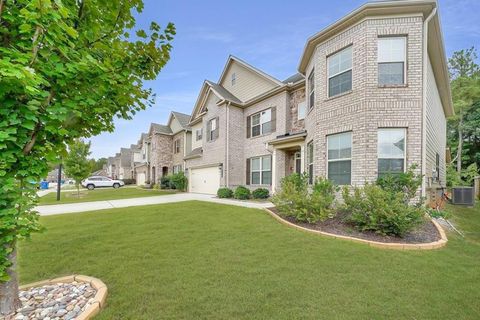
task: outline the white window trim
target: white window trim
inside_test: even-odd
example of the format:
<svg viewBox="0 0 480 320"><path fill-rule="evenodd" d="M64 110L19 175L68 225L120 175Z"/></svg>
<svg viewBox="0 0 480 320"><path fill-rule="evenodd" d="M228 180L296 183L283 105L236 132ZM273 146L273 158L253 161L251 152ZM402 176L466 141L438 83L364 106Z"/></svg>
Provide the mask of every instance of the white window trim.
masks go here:
<svg viewBox="0 0 480 320"><path fill-rule="evenodd" d="M407 138L407 128L397 128L390 127L386 128L378 128L377 131L377 177L379 174L378 165L378 161L381 159L401 159L397 157L380 157L378 153L379 149L379 144L378 133L381 131L392 130L390 131L397 130L402 130L404 134L404 143L403 158L404 162L403 169L404 174L406 172L407 160L407 147L408 143Z"/></svg>
<svg viewBox="0 0 480 320"><path fill-rule="evenodd" d="M308 181L309 184L313 184L313 183L315 179L313 172L314 170L313 164L314 166L314 153L315 147L313 141L312 139L311 141L307 143L306 150L306 156L307 172L309 176ZM312 146L312 156L311 163L309 158L310 153L310 146ZM312 172L312 176L310 180L310 166L311 166L313 167Z"/></svg>
<svg viewBox="0 0 480 320"><path fill-rule="evenodd" d="M345 73L349 71L352 71L352 90L353 88L353 45L351 44L339 50L334 53L327 56L327 88L326 95L327 93L327 98L332 98L344 94L345 92L330 96L329 93L330 92L329 87L330 79L341 74ZM330 58L349 48L352 48L352 53L351 59L352 59L350 68L332 75L329 75L330 65Z"/></svg>
<svg viewBox="0 0 480 320"><path fill-rule="evenodd" d="M253 114L250 117L250 137L257 137L262 136L262 135L271 133L271 131L267 132L263 132L263 125L267 123L272 121L271 116L271 112L272 108L268 108ZM254 125L253 124L253 117L257 115L261 115L260 116L259 124L254 127L260 126L260 132L258 135L254 135L253 132ZM265 111L270 111L270 121L264 122L262 122L262 112L267 112Z"/></svg>
<svg viewBox="0 0 480 320"><path fill-rule="evenodd" d="M214 138L214 133L216 129L217 131L217 118L213 118L208 121L207 126L209 126L210 136L209 135L210 142L216 140L216 138Z"/></svg>
<svg viewBox="0 0 480 320"><path fill-rule="evenodd" d="M306 110L306 112L314 108L315 102L315 68L312 68L312 69L309 74L307 80L307 84L308 88L307 95L306 100L307 98L307 103L306 108L309 110ZM310 97L313 93L313 103L314 104L310 105ZM310 85L310 81L311 77L313 80L313 86Z"/></svg>
<svg viewBox="0 0 480 320"><path fill-rule="evenodd" d="M307 101L303 101L303 102L298 103L297 108L297 120L301 120L305 119L307 111ZM300 107L303 103L304 104L303 109L304 107L303 116L302 118L300 115Z"/></svg>
<svg viewBox="0 0 480 320"><path fill-rule="evenodd" d="M203 138L203 128L199 128L201 129L196 129L196 141L201 141ZM199 133L200 131L200 135Z"/></svg>
<svg viewBox="0 0 480 320"><path fill-rule="evenodd" d="M180 139L176 139L174 142L174 154L176 154L180 153ZM178 148L178 152L177 150Z"/></svg>
<svg viewBox="0 0 480 320"><path fill-rule="evenodd" d="M272 160L271 156L267 155L263 156L254 157L250 158L250 185L257 186L261 186L272 185L270 184L264 184L262 183L263 179L263 172L270 172L271 176L271 181L272 179ZM270 160L270 170L263 170L263 158L269 158ZM253 173L255 172L259 172L260 174L259 181L261 182L258 184L254 184L253 181ZM252 163L254 159L259 159L260 163L260 169L256 170L253 170L253 165Z"/></svg>
<svg viewBox="0 0 480 320"><path fill-rule="evenodd" d="M398 86L403 86L407 84L407 67L408 55L407 57L408 51L407 52L408 44L408 39L407 35L394 35L390 36L386 35L388 36L379 36L377 39L377 81L378 85L383 86L381 87ZM388 38L403 38L404 40L404 48L403 46L404 60L402 61L379 61L379 45L378 43L380 39L386 39ZM379 68L378 66L382 63L401 63L399 62L403 62L403 83L401 84L383 84L378 83L379 72Z"/></svg>
<svg viewBox="0 0 480 320"><path fill-rule="evenodd" d="M330 179L328 173L329 163L332 162L346 161L350 160L350 186L352 182L352 171L353 163L352 159L353 147L353 132L351 131L344 131L346 132L341 132L330 134L326 136L326 150L327 152L326 157L327 161L326 168L326 175L327 179ZM342 134L346 134L344 133L350 133L350 138L351 154L350 158L344 158L334 159L330 160L328 157L329 145L329 137ZM341 186L343 185L338 185Z"/></svg>

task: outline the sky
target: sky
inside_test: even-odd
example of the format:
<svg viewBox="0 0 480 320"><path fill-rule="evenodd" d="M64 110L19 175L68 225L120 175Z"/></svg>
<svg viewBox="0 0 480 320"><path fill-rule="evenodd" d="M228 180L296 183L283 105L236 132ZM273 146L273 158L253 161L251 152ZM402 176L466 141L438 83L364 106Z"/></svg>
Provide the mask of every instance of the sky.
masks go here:
<svg viewBox="0 0 480 320"><path fill-rule="evenodd" d="M153 89L156 96L155 105L139 113L131 120L116 119L116 130L111 133L103 133L91 139L92 158L114 156L121 148L136 144L142 132L148 131L151 122L166 124L171 110L190 114L205 79L217 82L229 55L236 56L282 81L295 73L307 38L328 26L363 4L367 0L265 1L258 0L226 1L164 0L145 0L145 10L137 16L137 27L147 29L152 20L164 27L169 21L175 24L177 32L174 40L170 60L154 81L145 82L144 87ZM439 0L439 9L447 55L448 57L455 51L475 46L480 52L480 0Z"/></svg>

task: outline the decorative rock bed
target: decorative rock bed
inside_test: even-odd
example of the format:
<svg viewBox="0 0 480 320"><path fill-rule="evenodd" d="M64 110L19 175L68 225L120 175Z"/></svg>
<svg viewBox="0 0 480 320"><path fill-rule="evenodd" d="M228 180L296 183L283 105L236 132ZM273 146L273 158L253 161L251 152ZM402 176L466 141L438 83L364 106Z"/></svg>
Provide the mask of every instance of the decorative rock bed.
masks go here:
<svg viewBox="0 0 480 320"><path fill-rule="evenodd" d="M389 249L410 250L423 250L436 249L445 246L448 240L443 229L435 220L431 219L428 223L432 224L424 226L429 231L421 230L425 233L437 233L434 239L409 239L412 243L408 243L403 239L394 239L390 237L384 237L384 239L379 239L382 237L371 234L360 235L358 232L347 236L342 228L336 228L328 225L327 232L317 225L309 225L304 223L300 223L291 219L285 218L279 215L275 207L265 209L269 214L283 224L300 230L325 236L340 239L356 242L364 243L374 247ZM428 242L416 242L419 240L425 240Z"/></svg>
<svg viewBox="0 0 480 320"><path fill-rule="evenodd" d="M20 287L19 297L23 305L16 313L5 318L11 320L29 320L33 319L54 320L83 320L90 319L99 312L100 308L104 306L107 292L107 288L103 282L95 278L84 276L68 276L39 282Z"/></svg>

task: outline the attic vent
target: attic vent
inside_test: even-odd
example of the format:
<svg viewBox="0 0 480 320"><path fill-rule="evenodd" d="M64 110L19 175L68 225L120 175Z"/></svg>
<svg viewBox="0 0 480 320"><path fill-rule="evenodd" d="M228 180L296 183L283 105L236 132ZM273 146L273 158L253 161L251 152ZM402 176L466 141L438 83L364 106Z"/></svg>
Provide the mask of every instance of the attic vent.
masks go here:
<svg viewBox="0 0 480 320"><path fill-rule="evenodd" d="M231 84L232 86L235 85L236 81L236 73L232 73L231 78Z"/></svg>
<svg viewBox="0 0 480 320"><path fill-rule="evenodd" d="M452 197L453 195L452 200L453 204L460 205L464 205L473 206L474 204L474 199L475 197L474 192L474 188L472 187L455 187L454 189L453 187Z"/></svg>

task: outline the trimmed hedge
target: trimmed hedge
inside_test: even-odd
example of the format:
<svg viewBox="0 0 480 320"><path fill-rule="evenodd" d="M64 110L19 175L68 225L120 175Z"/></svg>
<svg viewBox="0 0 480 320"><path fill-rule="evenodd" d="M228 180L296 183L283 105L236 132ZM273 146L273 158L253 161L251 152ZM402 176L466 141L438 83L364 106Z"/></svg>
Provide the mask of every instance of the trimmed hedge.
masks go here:
<svg viewBox="0 0 480 320"><path fill-rule="evenodd" d="M251 193L249 189L243 186L239 186L235 189L234 194L234 198L237 199L242 200L246 200L250 198L250 195Z"/></svg>
<svg viewBox="0 0 480 320"><path fill-rule="evenodd" d="M219 188L217 192L217 196L220 198L232 198L234 194L233 192L234 191L229 188L223 187L225 188Z"/></svg>
<svg viewBox="0 0 480 320"><path fill-rule="evenodd" d="M252 193L252 197L255 199L267 199L269 196L269 190L265 188L256 188Z"/></svg>

